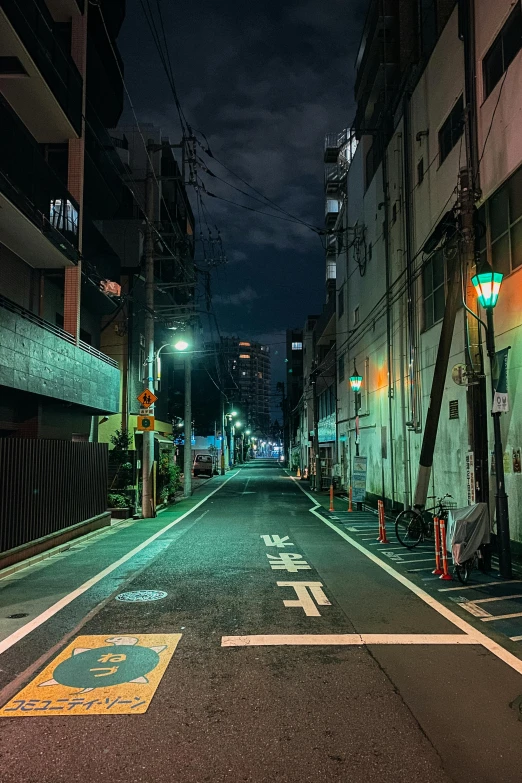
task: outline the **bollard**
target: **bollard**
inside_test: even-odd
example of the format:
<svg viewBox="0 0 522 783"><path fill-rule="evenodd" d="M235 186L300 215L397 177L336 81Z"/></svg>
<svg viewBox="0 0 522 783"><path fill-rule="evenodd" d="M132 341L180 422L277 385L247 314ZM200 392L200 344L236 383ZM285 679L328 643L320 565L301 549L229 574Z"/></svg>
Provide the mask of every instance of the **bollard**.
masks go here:
<svg viewBox="0 0 522 783"><path fill-rule="evenodd" d="M348 512L353 512L352 501L352 487L350 484L349 491L349 495Z"/></svg>
<svg viewBox="0 0 522 783"><path fill-rule="evenodd" d="M446 546L446 526L445 521L442 517L440 520L440 535L442 555L442 559L443 573L439 578L443 580L452 580L452 578L448 571L447 555Z"/></svg>
<svg viewBox="0 0 522 783"><path fill-rule="evenodd" d="M332 512L335 510L334 507L334 489L333 484L330 484L330 504L329 511Z"/></svg>
<svg viewBox="0 0 522 783"><path fill-rule="evenodd" d="M388 544L390 543L386 536L386 528L384 506L384 501L378 501L379 515L379 543Z"/></svg>
<svg viewBox="0 0 522 783"><path fill-rule="evenodd" d="M431 572L435 575L442 575L444 572L441 566L441 558L440 535L440 523L438 517L434 517L434 528L435 550L435 554L436 568Z"/></svg>
<svg viewBox="0 0 522 783"><path fill-rule="evenodd" d="M297 478L301 478L301 473L300 468L298 465L297 472Z"/></svg>
<svg viewBox="0 0 522 783"><path fill-rule="evenodd" d="M382 501L378 499L378 513L379 529L379 533L377 541L380 542L382 541L382 512L381 514L382 508Z"/></svg>

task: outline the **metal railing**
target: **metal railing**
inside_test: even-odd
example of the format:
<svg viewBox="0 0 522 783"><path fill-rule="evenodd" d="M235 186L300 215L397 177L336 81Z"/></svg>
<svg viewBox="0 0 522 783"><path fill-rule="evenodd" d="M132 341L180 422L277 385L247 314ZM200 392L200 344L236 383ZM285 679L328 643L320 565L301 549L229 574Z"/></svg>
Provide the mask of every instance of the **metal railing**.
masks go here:
<svg viewBox="0 0 522 783"><path fill-rule="evenodd" d="M26 320L53 334L72 345L76 346L76 342L74 338L71 334L59 327L43 319L1 295L0 296L0 307L10 311L22 317ZM92 346L80 340L77 347L103 361L113 367L118 368L118 363L110 357L104 354Z"/></svg>

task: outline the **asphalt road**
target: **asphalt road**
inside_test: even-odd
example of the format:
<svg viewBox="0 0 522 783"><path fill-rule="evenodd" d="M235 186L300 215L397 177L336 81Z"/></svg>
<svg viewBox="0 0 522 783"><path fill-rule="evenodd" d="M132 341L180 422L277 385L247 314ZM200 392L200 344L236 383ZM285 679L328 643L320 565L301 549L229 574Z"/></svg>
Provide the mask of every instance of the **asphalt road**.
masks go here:
<svg viewBox="0 0 522 783"><path fill-rule="evenodd" d="M508 783L522 780L522 723L511 705L522 693L522 675L454 621L452 616L418 594L389 566L383 568L326 521L327 516L278 465L255 463L209 483L201 496L158 517L105 535L92 543L0 582L0 706L0 778L3 783L92 783L202 783L206 781L310 783L394 781ZM139 603L115 600L121 592L153 590L167 594L159 600ZM122 687L114 679L126 656L134 661L132 674L121 674ZM69 646L80 648L58 667L53 661ZM24 692L25 686L47 670L46 684ZM28 615L6 620L11 613Z"/></svg>

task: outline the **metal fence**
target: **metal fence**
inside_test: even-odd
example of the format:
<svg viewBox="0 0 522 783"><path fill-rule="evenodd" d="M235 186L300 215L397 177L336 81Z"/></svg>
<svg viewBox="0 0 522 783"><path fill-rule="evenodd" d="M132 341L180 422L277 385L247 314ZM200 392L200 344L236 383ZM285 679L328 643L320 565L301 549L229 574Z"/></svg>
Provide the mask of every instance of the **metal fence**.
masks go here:
<svg viewBox="0 0 522 783"><path fill-rule="evenodd" d="M105 512L107 507L108 452L106 444L52 440L6 438L0 440L0 553L64 529Z"/></svg>

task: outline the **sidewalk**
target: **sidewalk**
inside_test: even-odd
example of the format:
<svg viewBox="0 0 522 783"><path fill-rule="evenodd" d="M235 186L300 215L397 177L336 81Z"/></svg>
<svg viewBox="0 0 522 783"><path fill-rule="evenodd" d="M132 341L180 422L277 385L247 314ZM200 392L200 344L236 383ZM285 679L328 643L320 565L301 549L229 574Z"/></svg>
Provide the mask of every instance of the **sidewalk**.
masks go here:
<svg viewBox="0 0 522 783"><path fill-rule="evenodd" d="M51 607L66 596L81 589L83 585L108 567L127 556L150 538L176 520L184 516L208 497L230 477L217 476L210 481L203 482L191 498L181 500L160 511L156 518L120 520L115 524L46 552L44 559L40 555L31 562L27 561L0 572L0 643L34 618ZM190 526L193 520L189 515L186 524L172 527L168 532L140 553L139 566L152 559ZM110 591L114 591L116 583L123 583L136 571L137 561L132 555L113 574L110 580Z"/></svg>

